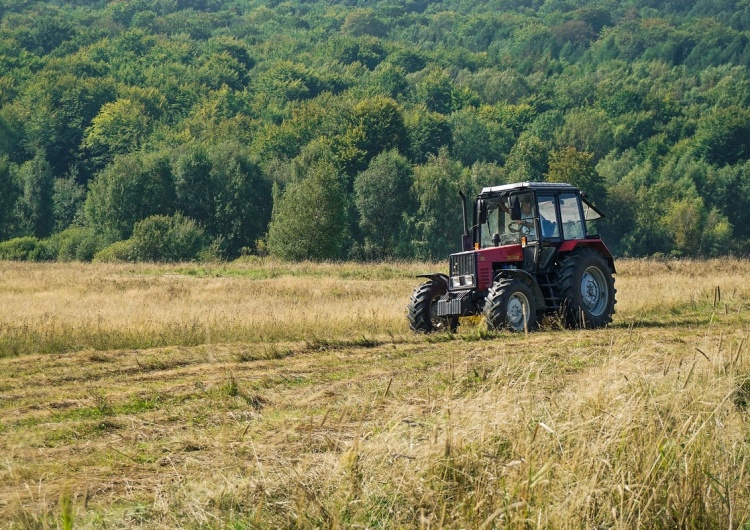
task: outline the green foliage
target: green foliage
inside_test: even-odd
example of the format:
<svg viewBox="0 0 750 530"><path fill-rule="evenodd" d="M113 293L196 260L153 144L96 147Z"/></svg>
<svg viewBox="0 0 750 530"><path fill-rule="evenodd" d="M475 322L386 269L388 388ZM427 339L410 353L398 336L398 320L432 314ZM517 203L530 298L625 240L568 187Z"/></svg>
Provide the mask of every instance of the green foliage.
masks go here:
<svg viewBox="0 0 750 530"><path fill-rule="evenodd" d="M134 228L131 239L131 249L130 260L137 261L171 262L195 260L206 245L204 231L193 220L178 213L172 216L151 216L137 223Z"/></svg>
<svg viewBox="0 0 750 530"><path fill-rule="evenodd" d="M597 161L602 158L614 148L612 127L604 111L593 109L575 110L568 113L565 117L565 122L558 135L558 141L560 145L573 147L580 151L592 153Z"/></svg>
<svg viewBox="0 0 750 530"><path fill-rule="evenodd" d="M43 154L39 153L31 160L17 168L16 180L20 183L23 191L18 203L19 217L22 232L41 238L47 237L51 233L53 226L53 205L54 179L51 167Z"/></svg>
<svg viewBox="0 0 750 530"><path fill-rule="evenodd" d="M152 215L168 215L174 210L175 196L169 158L159 154L145 155L141 153L117 156L112 163L99 173L91 184L84 207L86 223L105 233L112 234L115 240L128 238L131 234L135 223Z"/></svg>
<svg viewBox="0 0 750 530"><path fill-rule="evenodd" d="M131 0L124 2L0 2L0 240L26 235L44 239L71 226L96 227L103 244L130 237L135 223L153 215L171 215L178 211L200 223L219 254L233 258L267 240L271 209L281 205L271 197L272 180L280 186L279 201L311 173L305 154L326 145L341 180L343 211L348 229L337 255L360 255L363 248L381 248L359 223L353 182L382 153L397 149L420 174L430 174L437 159L452 167L472 167L471 177L453 172L447 194L462 186L471 196L479 182L563 179L583 185L599 205L617 208L600 227L616 253L702 255L750 250L750 199L746 167L750 156L750 11L736 2L532 2L516 0L473 2L408 0L404 2L271 2L200 0L159 1ZM416 196L409 214L411 228L430 225L429 212ZM700 220L700 235L685 233L687 219ZM640 211L654 203L666 208L658 215ZM596 184L594 166L606 178ZM434 252L415 249L413 257Z"/></svg>
<svg viewBox="0 0 750 530"><path fill-rule="evenodd" d="M355 36L369 35L375 37L384 37L387 32L385 25L375 14L372 9L356 9L347 15L342 26L342 31Z"/></svg>
<svg viewBox="0 0 750 530"><path fill-rule="evenodd" d="M82 72L80 77L70 72L72 65L68 65L63 62L54 69L52 67L32 77L21 89L19 95L9 107L6 116L19 123L22 130L21 145L26 153L46 152L47 159L53 166L54 173L61 175L76 163L79 155L84 132L103 104L114 99L114 84L110 78L90 78L91 72Z"/></svg>
<svg viewBox="0 0 750 530"><path fill-rule="evenodd" d="M589 193L592 197L599 198L603 201L606 194L603 178L596 171L593 153L581 152L574 148L568 147L550 153L548 169L546 180L552 182L570 183Z"/></svg>
<svg viewBox="0 0 750 530"><path fill-rule="evenodd" d="M206 246L205 233L194 220L177 213L171 216L164 216L158 215L149 217L137 223L130 239L116 242L104 248L94 256L94 260L102 262L119 261L148 262L170 262L193 261L197 259Z"/></svg>
<svg viewBox="0 0 750 530"><path fill-rule="evenodd" d="M411 157L415 162L422 164L426 162L430 155L437 155L441 147L449 146L451 141L451 129L447 118L441 114L429 111L423 105L406 114L405 121L409 140Z"/></svg>
<svg viewBox="0 0 750 530"><path fill-rule="evenodd" d="M132 152L138 148L146 135L148 130L148 118L145 114L145 107L142 103L132 101L128 99L119 99L114 102L105 104L92 122L91 126L85 130L82 146L88 153L88 159L91 167L95 171L104 167L117 155Z"/></svg>
<svg viewBox="0 0 750 530"><path fill-rule="evenodd" d="M81 210L86 197L86 192L85 187L76 182L74 178L54 178L52 202L54 223L54 231L59 232L71 225L78 215Z"/></svg>
<svg viewBox="0 0 750 530"><path fill-rule="evenodd" d="M13 235L16 223L16 216L14 210L15 205L21 193L19 185L6 157L0 157L0 240L4 240Z"/></svg>
<svg viewBox="0 0 750 530"><path fill-rule="evenodd" d="M269 227L268 238L268 247L271 255L286 260L334 260L344 257L349 235L345 191L343 181L334 164L327 160L321 159L312 163L307 169L307 174L303 180L289 184L274 206L273 216Z"/></svg>
<svg viewBox="0 0 750 530"><path fill-rule="evenodd" d="M18 139L16 132L8 121L0 113L0 158L5 157L12 153L14 153L17 148ZM0 102L2 102L1 98Z"/></svg>
<svg viewBox="0 0 750 530"><path fill-rule="evenodd" d="M117 241L107 246L95 254L93 258L93 262L127 262L136 261L134 258L134 240L128 239L129 240Z"/></svg>
<svg viewBox="0 0 750 530"><path fill-rule="evenodd" d="M524 133L513 147L508 157L506 166L512 181L541 181L548 168L548 147L541 139L536 136Z"/></svg>
<svg viewBox="0 0 750 530"><path fill-rule="evenodd" d="M734 106L714 110L706 119L702 120L696 132L695 138L696 144L696 154L712 164L722 166L727 164L731 165L750 159L750 110Z"/></svg>
<svg viewBox="0 0 750 530"><path fill-rule="evenodd" d="M233 143L224 143L213 147L208 151L212 169L206 178L216 186L212 195L213 203L212 216L202 222L208 235L212 238L220 241L219 248L223 255L232 258L239 256L243 249L253 249L256 240L261 239L266 232L271 216L272 204L271 185L257 165L250 161L240 145Z"/></svg>
<svg viewBox="0 0 750 530"><path fill-rule="evenodd" d="M422 259L442 259L450 253L461 250L462 212L458 192L461 188L462 169L461 165L451 160L443 150L439 155L415 170L414 194L417 199L418 209L411 222L414 238L412 242L415 255Z"/></svg>
<svg viewBox="0 0 750 530"><path fill-rule="evenodd" d="M476 162L492 162L503 163L513 145L513 133L501 124L494 120L487 108L482 109L466 108L452 114L449 121L452 132L452 139L450 151L452 157L468 167Z"/></svg>
<svg viewBox="0 0 750 530"><path fill-rule="evenodd" d="M27 261L45 261L54 259L49 250L45 242L31 236L9 239L8 241L0 242L0 260Z"/></svg>
<svg viewBox="0 0 750 530"><path fill-rule="evenodd" d="M407 159L395 151L388 151L379 155L372 160L367 170L357 175L354 184L354 200L359 216L359 224L364 240L364 253L366 257L373 259L410 256L407 242L406 219L413 208L414 201L410 193L413 180L413 171Z"/></svg>
<svg viewBox="0 0 750 530"><path fill-rule="evenodd" d="M449 76L443 69L434 69L428 73L423 81L417 84L416 89L418 101L426 106L427 110L443 114L449 114L453 107L453 85Z"/></svg>
<svg viewBox="0 0 750 530"><path fill-rule="evenodd" d="M374 70L386 56L385 50L379 39L368 36L357 37L343 36L332 38L328 45L330 55L334 60L346 65L358 63L370 70Z"/></svg>
<svg viewBox="0 0 750 530"><path fill-rule="evenodd" d="M381 151L396 149L406 152L408 148L407 138L402 111L398 104L392 99L381 96L364 100L355 106L353 110L354 127L353 136L358 137L357 147L364 152L368 160Z"/></svg>
<svg viewBox="0 0 750 530"><path fill-rule="evenodd" d="M106 245L106 240L92 228L82 227L71 227L53 235L46 243L52 256L59 261L92 261L95 255L102 247Z"/></svg>

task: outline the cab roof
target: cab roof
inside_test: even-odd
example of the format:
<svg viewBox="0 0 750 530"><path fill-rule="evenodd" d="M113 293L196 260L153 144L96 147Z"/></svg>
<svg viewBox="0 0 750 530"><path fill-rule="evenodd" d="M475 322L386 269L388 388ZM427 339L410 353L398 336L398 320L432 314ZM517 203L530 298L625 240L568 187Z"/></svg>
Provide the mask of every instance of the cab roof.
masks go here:
<svg viewBox="0 0 750 530"><path fill-rule="evenodd" d="M488 187L483 188L479 195L492 195L503 192L512 191L535 190L555 191L578 192L579 188L567 183L532 182L520 182L510 184Z"/></svg>

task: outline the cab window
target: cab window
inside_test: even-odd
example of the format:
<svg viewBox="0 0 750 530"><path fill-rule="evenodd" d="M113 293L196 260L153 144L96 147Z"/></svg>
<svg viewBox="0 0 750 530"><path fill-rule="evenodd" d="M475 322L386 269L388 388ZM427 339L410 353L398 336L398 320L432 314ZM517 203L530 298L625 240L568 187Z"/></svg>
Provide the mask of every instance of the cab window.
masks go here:
<svg viewBox="0 0 750 530"><path fill-rule="evenodd" d="M546 239L551 238L560 238L560 229L557 220L555 201L555 197L549 196L551 197L540 196L538 200L539 216L540 223L541 225L542 237Z"/></svg>
<svg viewBox="0 0 750 530"><path fill-rule="evenodd" d="M560 212L564 239L568 240L573 239L581 239L585 237L584 225L582 221L578 195L570 193L560 194Z"/></svg>

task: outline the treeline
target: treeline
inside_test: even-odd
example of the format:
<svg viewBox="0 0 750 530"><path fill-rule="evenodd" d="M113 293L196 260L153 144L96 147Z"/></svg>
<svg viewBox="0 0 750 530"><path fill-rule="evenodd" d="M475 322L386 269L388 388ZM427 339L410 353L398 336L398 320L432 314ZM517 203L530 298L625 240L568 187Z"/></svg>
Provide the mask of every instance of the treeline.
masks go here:
<svg viewBox="0 0 750 530"><path fill-rule="evenodd" d="M279 1L233 0L0 1L0 259L155 260L215 259L267 253L285 259L441 258L457 249L462 226L458 190L476 194L482 186L528 180L568 181L582 187L609 216L599 230L617 255L711 256L750 251L750 9L746 1L486 0Z"/></svg>

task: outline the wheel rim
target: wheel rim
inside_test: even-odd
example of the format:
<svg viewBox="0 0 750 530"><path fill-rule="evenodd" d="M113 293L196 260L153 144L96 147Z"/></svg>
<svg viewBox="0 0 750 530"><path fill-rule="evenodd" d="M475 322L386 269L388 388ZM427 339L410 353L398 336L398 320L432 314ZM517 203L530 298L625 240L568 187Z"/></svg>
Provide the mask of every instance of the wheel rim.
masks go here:
<svg viewBox="0 0 750 530"><path fill-rule="evenodd" d="M593 316L601 316L605 311L608 304L609 294L605 275L597 266L591 266L585 270L582 276L580 289L582 302L586 310Z"/></svg>
<svg viewBox="0 0 750 530"><path fill-rule="evenodd" d="M530 307L528 298L522 292L516 292L512 294L508 301L506 313L506 322L509 328L515 331L519 331L524 330L525 324L528 323Z"/></svg>

